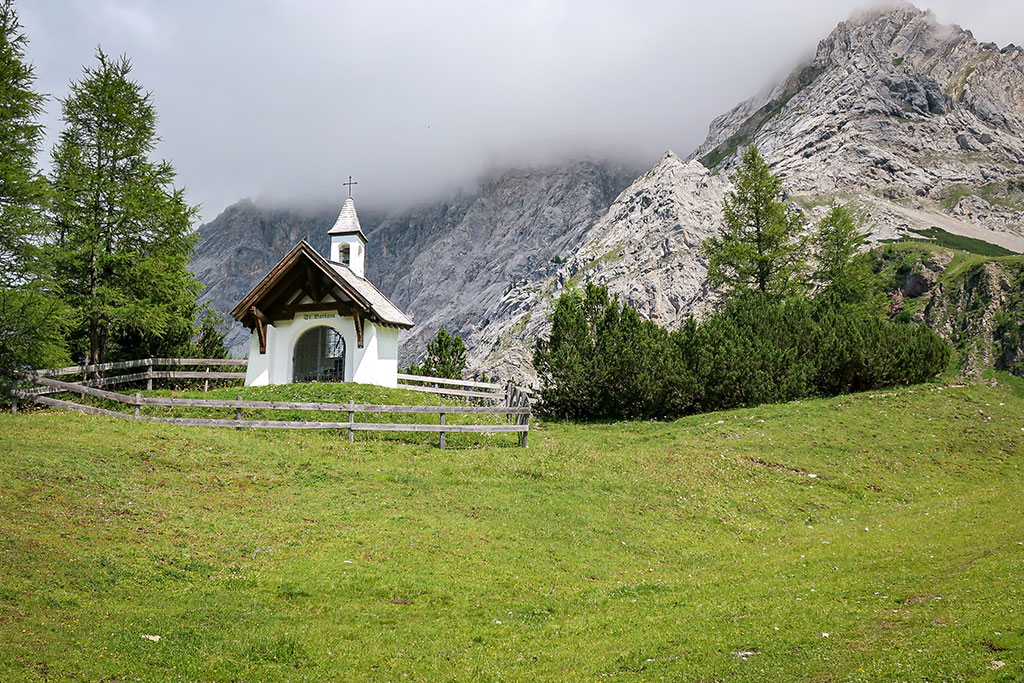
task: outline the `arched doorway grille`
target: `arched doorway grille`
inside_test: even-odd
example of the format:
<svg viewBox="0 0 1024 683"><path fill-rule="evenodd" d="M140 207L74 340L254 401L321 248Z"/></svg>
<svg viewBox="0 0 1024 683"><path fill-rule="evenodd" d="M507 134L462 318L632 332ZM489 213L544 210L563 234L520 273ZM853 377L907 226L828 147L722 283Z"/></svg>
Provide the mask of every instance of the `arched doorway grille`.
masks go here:
<svg viewBox="0 0 1024 683"><path fill-rule="evenodd" d="M306 331L299 339L295 347L293 358L293 382L345 382L345 340L338 331L330 327L321 326Z"/></svg>

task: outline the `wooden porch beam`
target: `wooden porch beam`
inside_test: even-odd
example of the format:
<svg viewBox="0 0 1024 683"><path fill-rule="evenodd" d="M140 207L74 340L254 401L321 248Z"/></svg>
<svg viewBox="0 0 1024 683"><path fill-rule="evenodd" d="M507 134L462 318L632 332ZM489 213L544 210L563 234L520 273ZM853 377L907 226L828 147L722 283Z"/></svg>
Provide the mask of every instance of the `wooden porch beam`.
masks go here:
<svg viewBox="0 0 1024 683"><path fill-rule="evenodd" d="M299 287L302 276L298 270L294 270L288 275L276 286L265 295L261 300L261 304L264 311L268 312L273 311L279 306L287 302L294 293L295 289Z"/></svg>
<svg viewBox="0 0 1024 683"><path fill-rule="evenodd" d="M306 278L309 285L309 294L315 303L319 303L321 300L319 285L317 278L314 276L311 264L307 261L305 265Z"/></svg>
<svg viewBox="0 0 1024 683"><path fill-rule="evenodd" d="M260 354L266 354L267 338L267 325L273 322L261 311L254 305L250 307L250 313L254 319L256 332L258 336L260 348Z"/></svg>
<svg viewBox="0 0 1024 683"><path fill-rule="evenodd" d="M364 347L364 334L363 323L364 319L361 311L355 310L352 314L354 320L357 339L357 347L361 349Z"/></svg>

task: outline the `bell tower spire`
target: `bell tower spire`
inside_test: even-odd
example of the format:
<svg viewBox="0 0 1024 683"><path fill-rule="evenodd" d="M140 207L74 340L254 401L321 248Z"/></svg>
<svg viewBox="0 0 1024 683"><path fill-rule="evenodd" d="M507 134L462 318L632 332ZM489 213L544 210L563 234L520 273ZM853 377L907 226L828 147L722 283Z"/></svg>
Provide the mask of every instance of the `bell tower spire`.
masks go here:
<svg viewBox="0 0 1024 683"><path fill-rule="evenodd" d="M331 239L330 248L330 260L348 267L353 273L361 278L365 277L365 248L367 240L365 235L362 231L351 194L351 187L358 183L349 176L349 182L342 184L348 187L349 195L345 201L334 226L328 232Z"/></svg>

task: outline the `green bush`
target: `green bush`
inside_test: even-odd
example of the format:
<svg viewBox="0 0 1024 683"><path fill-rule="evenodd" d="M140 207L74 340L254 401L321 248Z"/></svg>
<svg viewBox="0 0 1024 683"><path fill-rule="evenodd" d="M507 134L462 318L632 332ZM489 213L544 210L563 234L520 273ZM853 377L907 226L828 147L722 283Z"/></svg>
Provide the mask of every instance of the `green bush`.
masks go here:
<svg viewBox="0 0 1024 683"><path fill-rule="evenodd" d="M704 410L717 410L722 408L792 400L813 393L814 355L812 346L814 325L811 303L802 298L779 302L765 295L752 293L730 301L720 313L712 316L699 326L695 341L698 355L694 371L700 386L698 405Z"/></svg>
<svg viewBox="0 0 1024 683"><path fill-rule="evenodd" d="M452 379L462 379L462 374L466 367L466 345L459 334L452 335L442 326L433 340L427 342L426 349L426 357L422 364L412 364L402 370L405 374L409 374Z"/></svg>
<svg viewBox="0 0 1024 683"><path fill-rule="evenodd" d="M673 340L667 330L642 317L632 308L610 298L606 288L588 284L585 292L571 291L561 295L555 305L550 339L538 341L534 363L544 383L542 410L546 414L576 419L615 417L668 417L686 412L692 393L686 390L685 371Z"/></svg>
<svg viewBox="0 0 1024 683"><path fill-rule="evenodd" d="M949 364L949 345L929 328L895 324L872 316L854 313L833 301L813 301L801 296L781 301L770 295L751 292L730 300L721 311L698 323L691 319L672 334L607 295L607 289L589 284L584 292L570 291L556 301L551 337L538 343L534 360L541 382L541 411L551 416L574 419L613 418L672 418L686 414L793 400L809 396L826 396L920 382L935 376Z"/></svg>

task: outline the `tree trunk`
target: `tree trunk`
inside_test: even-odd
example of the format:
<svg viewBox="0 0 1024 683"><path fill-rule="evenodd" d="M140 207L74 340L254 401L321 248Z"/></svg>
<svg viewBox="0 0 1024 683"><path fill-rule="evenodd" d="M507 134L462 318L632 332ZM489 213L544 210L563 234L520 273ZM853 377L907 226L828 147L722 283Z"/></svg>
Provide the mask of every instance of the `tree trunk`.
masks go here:
<svg viewBox="0 0 1024 683"><path fill-rule="evenodd" d="M87 360L87 364L92 364L99 363L99 349L100 345L99 334L99 323L96 302L98 287L98 271L97 264L98 260L95 245L91 251L90 262L90 288L89 311L89 334L90 348Z"/></svg>

